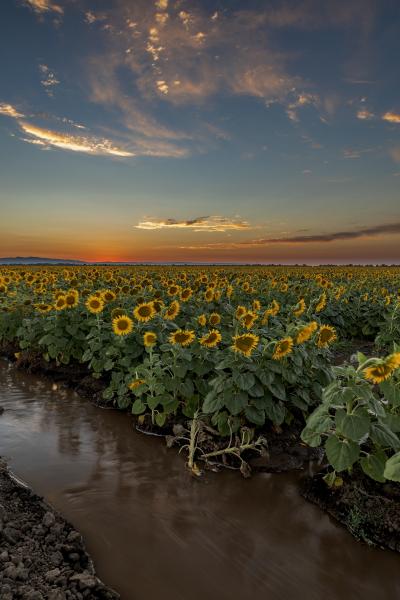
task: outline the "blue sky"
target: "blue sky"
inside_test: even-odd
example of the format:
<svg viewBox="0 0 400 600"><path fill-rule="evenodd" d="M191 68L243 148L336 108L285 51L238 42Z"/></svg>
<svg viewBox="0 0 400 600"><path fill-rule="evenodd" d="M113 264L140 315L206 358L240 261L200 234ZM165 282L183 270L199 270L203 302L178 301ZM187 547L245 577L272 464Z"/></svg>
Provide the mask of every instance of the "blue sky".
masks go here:
<svg viewBox="0 0 400 600"><path fill-rule="evenodd" d="M34 255L106 260L158 260L286 262L400 262L400 77L397 63L400 49L400 4L395 0L299 0L295 1L181 0L92 1L78 0L6 0L0 4L0 208L0 255Z"/></svg>

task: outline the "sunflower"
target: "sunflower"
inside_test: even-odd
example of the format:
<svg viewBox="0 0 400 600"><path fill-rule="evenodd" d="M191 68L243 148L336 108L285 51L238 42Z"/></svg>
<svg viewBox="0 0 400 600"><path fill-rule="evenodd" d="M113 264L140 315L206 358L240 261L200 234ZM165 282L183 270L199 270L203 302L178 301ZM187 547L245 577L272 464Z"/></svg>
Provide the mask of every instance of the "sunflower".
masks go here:
<svg viewBox="0 0 400 600"><path fill-rule="evenodd" d="M133 322L131 318L125 314L114 318L112 321L112 325L113 331L116 335L120 336L124 336L130 334L133 329Z"/></svg>
<svg viewBox="0 0 400 600"><path fill-rule="evenodd" d="M394 370L400 367L400 352L396 352L388 356L385 360L385 364L390 365L392 368Z"/></svg>
<svg viewBox="0 0 400 600"><path fill-rule="evenodd" d="M332 326L326 325L322 325L319 330L317 340L317 346L320 348L324 348L337 339L336 331Z"/></svg>
<svg viewBox="0 0 400 600"><path fill-rule="evenodd" d="M107 290L102 291L101 296L104 301L108 303L114 301L116 298L116 294L111 290L107 289Z"/></svg>
<svg viewBox="0 0 400 600"><path fill-rule="evenodd" d="M76 307L79 303L79 294L77 293L70 292L65 295L65 299L67 308L72 308Z"/></svg>
<svg viewBox="0 0 400 600"><path fill-rule="evenodd" d="M253 312L249 311L242 317L241 322L244 326L247 329L251 329L255 322L258 318L258 315Z"/></svg>
<svg viewBox="0 0 400 600"><path fill-rule="evenodd" d="M315 308L315 312L321 312L326 306L327 301L326 300L326 295L324 292L320 297L317 304Z"/></svg>
<svg viewBox="0 0 400 600"><path fill-rule="evenodd" d="M152 347L156 344L157 340L157 334L154 332L149 331L144 333L143 338L144 346L150 348Z"/></svg>
<svg viewBox="0 0 400 600"><path fill-rule="evenodd" d="M178 344L185 347L191 344L195 338L194 331L190 330L183 330L179 329L171 334L169 337L169 342L174 345Z"/></svg>
<svg viewBox="0 0 400 600"><path fill-rule="evenodd" d="M90 295L92 296L89 296L85 304L86 307L89 311L90 312L94 314L100 313L103 311L104 307L104 302L102 299L95 295Z"/></svg>
<svg viewBox="0 0 400 600"><path fill-rule="evenodd" d="M288 337L283 339L276 343L272 357L275 360L280 360L292 352L293 344L293 339L290 337Z"/></svg>
<svg viewBox="0 0 400 600"><path fill-rule="evenodd" d="M64 295L60 295L57 299L55 303L54 308L58 311L65 310L63 309L67 308L66 298Z"/></svg>
<svg viewBox="0 0 400 600"><path fill-rule="evenodd" d="M190 288L186 288L181 291L180 297L183 302L187 302L191 297L193 293L192 289Z"/></svg>
<svg viewBox="0 0 400 600"><path fill-rule="evenodd" d="M52 310L52 306L48 304L42 303L40 304L35 305L35 307L37 311L42 313L46 313Z"/></svg>
<svg viewBox="0 0 400 600"><path fill-rule="evenodd" d="M128 387L130 390L134 390L138 388L140 386L145 384L146 383L145 380L141 379L134 379L128 386Z"/></svg>
<svg viewBox="0 0 400 600"><path fill-rule="evenodd" d="M138 321L142 322L146 322L150 320L155 316L156 312L152 302L143 303L136 306L132 313Z"/></svg>
<svg viewBox="0 0 400 600"><path fill-rule="evenodd" d="M236 319L241 319L247 312L246 306L240 305L236 308L235 315Z"/></svg>
<svg viewBox="0 0 400 600"><path fill-rule="evenodd" d="M221 317L218 313L212 312L209 317L209 321L210 325L215 326L221 323Z"/></svg>
<svg viewBox="0 0 400 600"><path fill-rule="evenodd" d="M174 296L180 293L181 287L177 285L170 285L169 289L167 290L167 294L170 296Z"/></svg>
<svg viewBox="0 0 400 600"><path fill-rule="evenodd" d="M210 287L205 291L204 295L204 299L208 302L212 302L214 298L214 290Z"/></svg>
<svg viewBox="0 0 400 600"><path fill-rule="evenodd" d="M255 299L252 304L253 306L253 310L255 311L259 311L261 308L261 302L259 300Z"/></svg>
<svg viewBox="0 0 400 600"><path fill-rule="evenodd" d="M218 330L214 329L210 331L207 334L200 338L200 344L208 348L212 348L218 345L220 342L222 338L221 334Z"/></svg>
<svg viewBox="0 0 400 600"><path fill-rule="evenodd" d="M296 336L295 341L296 344L300 344L305 342L308 341L318 326L316 322L312 322L307 325L301 328L298 332Z"/></svg>
<svg viewBox="0 0 400 600"><path fill-rule="evenodd" d="M162 317L166 320L173 320L176 318L180 311L180 306L179 302L175 299L169 306Z"/></svg>
<svg viewBox="0 0 400 600"><path fill-rule="evenodd" d="M380 364L376 364L372 366L368 367L363 370L364 376L367 379L371 381L375 384L378 384L388 379L392 375L393 371L393 367L387 363L383 362Z"/></svg>
<svg viewBox="0 0 400 600"><path fill-rule="evenodd" d="M206 315L205 314L201 314L197 319L198 324L203 327L206 325L207 321Z"/></svg>
<svg viewBox="0 0 400 600"><path fill-rule="evenodd" d="M303 298L301 298L296 306L293 311L293 313L296 317L300 317L304 312L306 310L306 306L305 302Z"/></svg>
<svg viewBox="0 0 400 600"><path fill-rule="evenodd" d="M252 354L253 350L257 347L259 340L259 336L250 333L239 335L233 337L233 343L231 347L234 351L242 354L248 357Z"/></svg>

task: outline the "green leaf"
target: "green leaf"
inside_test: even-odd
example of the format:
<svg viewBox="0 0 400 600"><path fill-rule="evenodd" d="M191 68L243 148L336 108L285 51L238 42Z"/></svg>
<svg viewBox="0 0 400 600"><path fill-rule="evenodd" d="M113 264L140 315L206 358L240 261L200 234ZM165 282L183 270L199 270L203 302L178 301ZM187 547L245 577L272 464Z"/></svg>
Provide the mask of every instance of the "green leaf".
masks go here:
<svg viewBox="0 0 400 600"><path fill-rule="evenodd" d="M245 415L248 421L256 425L260 426L264 425L265 421L265 412L252 405L249 405L245 407Z"/></svg>
<svg viewBox="0 0 400 600"><path fill-rule="evenodd" d="M333 423L332 419L327 411L327 406L322 405L313 412L307 420L306 427L316 433L323 433L327 431L332 427Z"/></svg>
<svg viewBox="0 0 400 600"><path fill-rule="evenodd" d="M203 404L202 411L207 414L213 413L219 411L223 406L223 398L222 394L218 394L213 390L206 395Z"/></svg>
<svg viewBox="0 0 400 600"><path fill-rule="evenodd" d="M155 417L156 424L160 427L163 427L165 423L167 415L164 413L158 413Z"/></svg>
<svg viewBox="0 0 400 600"><path fill-rule="evenodd" d="M266 405L265 410L267 416L274 424L278 426L282 424L285 418L286 411L285 407L282 402L272 401L271 403Z"/></svg>
<svg viewBox="0 0 400 600"><path fill-rule="evenodd" d="M248 402L248 396L246 392L243 391L234 393L229 394L229 400L225 400L225 405L228 409L233 415L237 415L247 406Z"/></svg>
<svg viewBox="0 0 400 600"><path fill-rule="evenodd" d="M383 474L386 479L393 481L400 482L400 451L387 460Z"/></svg>
<svg viewBox="0 0 400 600"><path fill-rule="evenodd" d="M400 442L398 437L395 433L390 430L388 426L379 422L371 425L370 436L372 440L375 444L384 448L393 448L396 452L400 447Z"/></svg>
<svg viewBox="0 0 400 600"><path fill-rule="evenodd" d="M306 426L301 433L301 437L302 441L311 447L317 447L321 445L321 436L313 430Z"/></svg>
<svg viewBox="0 0 400 600"><path fill-rule="evenodd" d="M360 450L358 444L350 440L342 440L337 435L333 435L325 442L325 449L328 461L335 470L339 472L351 467L356 462L359 457Z"/></svg>
<svg viewBox="0 0 400 600"><path fill-rule="evenodd" d="M379 384L380 391L384 394L385 399L395 408L400 406L400 385L396 384L394 379L386 381Z"/></svg>
<svg viewBox="0 0 400 600"><path fill-rule="evenodd" d="M236 384L241 390L246 391L250 390L255 383L255 378L253 374L249 372L240 373L240 371L238 374L234 373L234 374L233 378Z"/></svg>
<svg viewBox="0 0 400 600"><path fill-rule="evenodd" d="M360 463L363 470L368 476L377 481L383 483L385 480L384 473L385 465L387 457L384 452L377 452L379 453L369 455L361 458Z"/></svg>
<svg viewBox="0 0 400 600"><path fill-rule="evenodd" d="M347 438L356 442L360 441L364 436L368 434L370 426L370 420L367 412L363 409L358 409L350 414L344 413L337 425L337 431Z"/></svg>
<svg viewBox="0 0 400 600"><path fill-rule="evenodd" d="M146 407L142 400L139 398L137 398L132 405L132 414L136 414L136 415L144 413L146 409Z"/></svg>
<svg viewBox="0 0 400 600"><path fill-rule="evenodd" d="M286 401L286 391L285 387L282 382L277 379L275 379L273 383L268 385L268 388L273 395L274 396L280 400Z"/></svg>

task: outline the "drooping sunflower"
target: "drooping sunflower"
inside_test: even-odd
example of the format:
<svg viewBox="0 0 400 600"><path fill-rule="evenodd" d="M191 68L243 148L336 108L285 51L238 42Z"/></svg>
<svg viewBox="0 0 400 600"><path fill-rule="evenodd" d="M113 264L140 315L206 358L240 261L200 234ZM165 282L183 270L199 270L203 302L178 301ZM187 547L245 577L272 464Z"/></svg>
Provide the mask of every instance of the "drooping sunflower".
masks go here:
<svg viewBox="0 0 400 600"><path fill-rule="evenodd" d="M212 313L211 313L209 317L209 321L210 325L215 326L221 323L221 317L218 313L214 312Z"/></svg>
<svg viewBox="0 0 400 600"><path fill-rule="evenodd" d="M392 367L393 371L394 370L400 367L400 352L395 352L397 353L393 353L386 358L385 361L386 364Z"/></svg>
<svg viewBox="0 0 400 600"><path fill-rule="evenodd" d="M319 313L320 312L325 308L327 303L326 295L324 292L320 297L317 304L315 308L315 312Z"/></svg>
<svg viewBox="0 0 400 600"><path fill-rule="evenodd" d="M295 307L293 311L294 316L299 317L303 314L306 309L306 304L303 298L301 298L298 303Z"/></svg>
<svg viewBox="0 0 400 600"><path fill-rule="evenodd" d="M104 301L100 298L97 296L93 294L93 295L89 296L85 304L86 308L92 313L97 314L102 312L104 308Z"/></svg>
<svg viewBox="0 0 400 600"><path fill-rule="evenodd" d="M293 348L293 340L290 336L281 340L276 343L272 357L275 360L280 360L291 353Z"/></svg>
<svg viewBox="0 0 400 600"><path fill-rule="evenodd" d="M134 379L128 386L128 388L133 391L142 385L143 385L146 383L144 379Z"/></svg>
<svg viewBox="0 0 400 600"><path fill-rule="evenodd" d="M41 313L46 313L52 310L53 307L49 304L44 303L40 303L40 304L35 305L36 310Z"/></svg>
<svg viewBox="0 0 400 600"><path fill-rule="evenodd" d="M316 322L312 322L307 325L301 328L298 332L295 338L295 343L298 344L304 343L310 339L312 335L318 327L317 323Z"/></svg>
<svg viewBox="0 0 400 600"><path fill-rule="evenodd" d="M55 303L54 307L58 312L67 308L66 297L63 295L59 295Z"/></svg>
<svg viewBox="0 0 400 600"><path fill-rule="evenodd" d="M214 290L210 287L205 291L204 295L204 299L208 302L212 302L214 298Z"/></svg>
<svg viewBox="0 0 400 600"><path fill-rule="evenodd" d="M153 302L149 302L145 303L142 303L135 307L133 314L136 319L141 322L147 322L152 319L156 315L156 311L154 307Z"/></svg>
<svg viewBox="0 0 400 600"><path fill-rule="evenodd" d="M131 333L133 329L133 321L127 314L115 317L112 321L112 326L114 334L119 336L123 336L127 335Z"/></svg>
<svg viewBox="0 0 400 600"><path fill-rule="evenodd" d="M334 327L327 325L322 325L319 330L316 344L320 348L324 348L326 347L337 339L337 335Z"/></svg>
<svg viewBox="0 0 400 600"><path fill-rule="evenodd" d="M172 333L169 337L169 342L174 345L180 345L184 347L188 346L194 341L195 337L194 331L190 330L185 330L179 329Z"/></svg>
<svg viewBox="0 0 400 600"><path fill-rule="evenodd" d="M198 324L203 327L206 325L207 321L206 315L205 314L201 314L197 319Z"/></svg>
<svg viewBox="0 0 400 600"><path fill-rule="evenodd" d="M164 320L168 320L172 321L176 318L180 311L180 306L179 302L175 299L169 306L166 310L163 315Z"/></svg>
<svg viewBox="0 0 400 600"><path fill-rule="evenodd" d="M373 365L364 369L363 371L364 377L368 380L372 381L374 384L378 384L390 378L392 374L394 369L391 365L384 362Z"/></svg>
<svg viewBox="0 0 400 600"><path fill-rule="evenodd" d="M144 346L150 348L152 347L156 344L157 340L157 334L154 332L149 331L144 333L143 338Z"/></svg>
<svg viewBox="0 0 400 600"><path fill-rule="evenodd" d="M214 329L213 329L199 339L201 345L210 348L216 347L221 341L222 337L220 332L218 330Z"/></svg>
<svg viewBox="0 0 400 600"><path fill-rule="evenodd" d="M252 353L257 347L259 340L259 336L251 333L241 334L243 335L234 336L232 340L233 342L231 347L235 352L240 353L248 357L252 354Z"/></svg>

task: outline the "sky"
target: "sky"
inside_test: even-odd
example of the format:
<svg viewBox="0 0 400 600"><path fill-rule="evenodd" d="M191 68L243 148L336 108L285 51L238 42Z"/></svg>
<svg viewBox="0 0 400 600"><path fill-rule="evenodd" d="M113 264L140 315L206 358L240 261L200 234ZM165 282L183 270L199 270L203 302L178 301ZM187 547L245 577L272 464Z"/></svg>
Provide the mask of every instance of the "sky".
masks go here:
<svg viewBox="0 0 400 600"><path fill-rule="evenodd" d="M158 261L288 263L400 263L400 1L394 0L0 0L0 256L33 256L103 261Z"/></svg>

